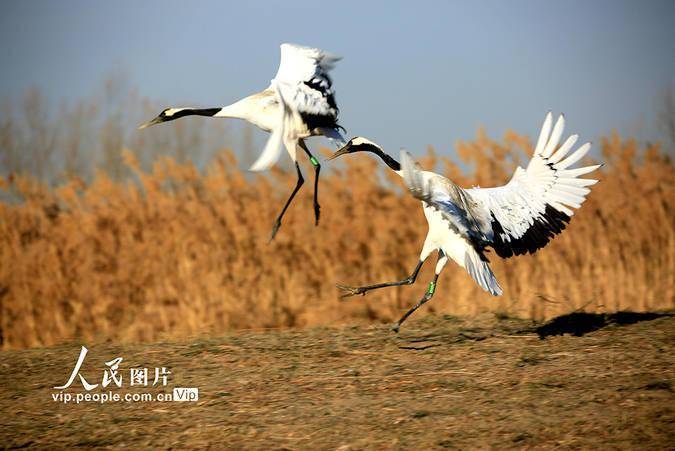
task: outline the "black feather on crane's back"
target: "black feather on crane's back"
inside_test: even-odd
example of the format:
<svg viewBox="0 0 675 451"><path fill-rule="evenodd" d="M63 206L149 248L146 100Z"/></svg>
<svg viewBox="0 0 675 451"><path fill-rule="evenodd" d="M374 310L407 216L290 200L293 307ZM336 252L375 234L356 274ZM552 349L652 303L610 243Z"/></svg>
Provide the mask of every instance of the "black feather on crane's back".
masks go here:
<svg viewBox="0 0 675 451"><path fill-rule="evenodd" d="M305 81L304 84L308 87L316 91L320 92L327 102L330 108L334 109L337 114L338 108L334 96L334 94L331 88L332 83L330 79L325 75L325 80L314 78L309 81Z"/></svg>
<svg viewBox="0 0 675 451"><path fill-rule="evenodd" d="M303 82L306 86L320 93L326 100L329 107L329 114L314 114L305 112L301 110L300 113L302 118L309 130L313 130L324 127L337 130L343 128L336 122L339 112L331 86L332 82L326 73L323 78L313 78L309 81Z"/></svg>
<svg viewBox="0 0 675 451"><path fill-rule="evenodd" d="M319 128L329 128L337 130L343 128L337 123L337 119L335 116L304 113L300 112L301 116L307 127L310 131Z"/></svg>

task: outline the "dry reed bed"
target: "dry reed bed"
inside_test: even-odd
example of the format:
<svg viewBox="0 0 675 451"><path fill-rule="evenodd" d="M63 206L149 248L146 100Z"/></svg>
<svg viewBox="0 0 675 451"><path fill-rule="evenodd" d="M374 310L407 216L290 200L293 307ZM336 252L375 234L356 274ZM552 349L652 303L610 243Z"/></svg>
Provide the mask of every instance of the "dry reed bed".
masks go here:
<svg viewBox="0 0 675 451"><path fill-rule="evenodd" d="M55 188L47 188L28 175L0 179L3 189L21 197L21 203L0 203L0 312L2 347L17 348L46 345L73 339L153 340L244 328L304 326L365 321L392 321L424 292L434 264L424 267L416 286L390 289L340 302L334 283L358 284L399 279L413 269L427 229L420 205L403 191L396 175L376 170L378 163L367 156L347 157L324 175L320 186L321 224L315 229L311 205L311 183L307 183L289 212L275 242L267 244L272 222L295 181L294 175L278 172L248 180L231 154L225 151L203 175L190 164L179 164L168 158L156 160L152 171L143 171L130 150L123 155L137 182L114 182L101 172L88 185L75 177ZM612 137L602 141L602 179L565 232L539 253L502 261L492 253L493 266L506 294L498 299L482 292L463 270L449 264L440 280L437 295L418 315L430 312L470 315L487 310L540 319L582 308L588 311L671 309L674 304L675 244L673 163L655 146L639 150L634 141ZM507 181L517 161L526 161L532 149L527 138L508 132L500 144L479 133L475 142L457 144L457 151L467 170L430 152L421 161L426 168L436 167L461 184L488 186Z"/></svg>

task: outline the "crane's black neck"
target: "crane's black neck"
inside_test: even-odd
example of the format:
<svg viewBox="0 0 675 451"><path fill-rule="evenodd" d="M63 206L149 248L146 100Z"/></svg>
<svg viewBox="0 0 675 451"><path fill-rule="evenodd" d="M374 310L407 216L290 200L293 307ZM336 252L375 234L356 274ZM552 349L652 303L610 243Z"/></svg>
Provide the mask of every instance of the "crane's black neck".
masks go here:
<svg viewBox="0 0 675 451"><path fill-rule="evenodd" d="M400 163L386 153L382 152L381 154L378 154L387 165L393 170L397 172L401 170L401 167Z"/></svg>
<svg viewBox="0 0 675 451"><path fill-rule="evenodd" d="M401 166L399 162L389 155L383 151L380 147L366 143L355 146L357 148L353 151L365 151L370 152L375 154L379 157L393 170L397 172L401 170Z"/></svg>
<svg viewBox="0 0 675 451"><path fill-rule="evenodd" d="M189 108L185 108L178 111L169 117L171 120L176 119L187 116L193 115L206 116L211 117L218 113L222 108L209 108L203 109Z"/></svg>

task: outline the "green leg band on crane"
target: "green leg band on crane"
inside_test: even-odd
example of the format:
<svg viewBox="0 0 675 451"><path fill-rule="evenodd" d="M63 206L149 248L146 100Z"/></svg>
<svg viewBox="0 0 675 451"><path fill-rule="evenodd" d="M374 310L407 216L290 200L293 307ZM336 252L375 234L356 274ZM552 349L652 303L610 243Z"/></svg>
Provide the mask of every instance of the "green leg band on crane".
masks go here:
<svg viewBox="0 0 675 451"><path fill-rule="evenodd" d="M319 164L318 160L314 157L312 157L314 156L310 157L310 161L314 167L319 166Z"/></svg>

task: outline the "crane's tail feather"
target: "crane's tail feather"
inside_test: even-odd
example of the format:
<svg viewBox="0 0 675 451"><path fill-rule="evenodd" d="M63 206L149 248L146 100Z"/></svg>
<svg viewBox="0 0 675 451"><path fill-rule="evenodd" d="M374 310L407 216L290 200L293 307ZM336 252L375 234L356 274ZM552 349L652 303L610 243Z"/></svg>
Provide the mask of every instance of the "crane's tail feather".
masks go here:
<svg viewBox="0 0 675 451"><path fill-rule="evenodd" d="M284 143L287 123L291 114L285 100L279 83L273 80L271 86L280 105L280 114L278 126L273 129L264 149L260 156L253 164L249 170L256 172L267 170L273 166L278 160L282 152L282 143ZM289 153L296 149L288 149Z"/></svg>
<svg viewBox="0 0 675 451"><path fill-rule="evenodd" d="M503 294L503 291L489 265L487 261L483 260L477 252L473 249L468 249L465 255L464 265L466 270L473 279L486 291L495 296L499 296Z"/></svg>
<svg viewBox="0 0 675 451"><path fill-rule="evenodd" d="M283 132L283 127L280 127L273 130L262 153L249 169L256 172L267 170L273 166L278 160L282 152Z"/></svg>

